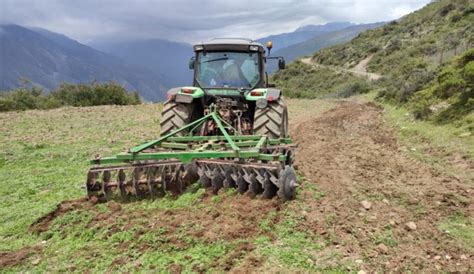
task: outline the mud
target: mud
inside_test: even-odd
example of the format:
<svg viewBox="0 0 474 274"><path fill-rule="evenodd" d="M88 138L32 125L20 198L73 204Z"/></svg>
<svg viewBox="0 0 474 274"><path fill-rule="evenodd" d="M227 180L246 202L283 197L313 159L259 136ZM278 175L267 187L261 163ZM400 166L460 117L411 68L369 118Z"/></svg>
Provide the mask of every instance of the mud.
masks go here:
<svg viewBox="0 0 474 274"><path fill-rule="evenodd" d="M0 268L13 266L19 264L33 254L37 253L41 251L41 248L37 247L24 247L18 250L5 252L0 251Z"/></svg>
<svg viewBox="0 0 474 274"><path fill-rule="evenodd" d="M331 243L322 253L336 249L348 261L362 260L360 268L369 270L390 271L418 270L429 271L465 271L472 270L474 266L473 261L460 260L460 256L466 253L450 236L438 229L438 222L455 213L473 216L473 187L467 181L455 176L448 176L408 155L397 142L394 132L384 124L382 113L382 109L372 104L359 103L346 101L317 118L300 123L293 128L293 137L299 146L295 162L310 184L315 184L326 196L316 201L305 195L301 195L310 209L301 213L307 218L301 229L310 230L319 234ZM393 239L387 247L377 248L381 238ZM407 229L406 222L416 222L416 230ZM368 210L360 206L364 199L372 204Z"/></svg>
<svg viewBox="0 0 474 274"><path fill-rule="evenodd" d="M67 200L62 202L58 204L54 210L42 217L35 221L30 227L30 231L35 233L39 233L47 231L54 219L67 213L74 210L78 210L85 209L85 210L93 208L93 203L89 202L86 197L73 200Z"/></svg>
<svg viewBox="0 0 474 274"><path fill-rule="evenodd" d="M97 213L90 224L89 227L108 227L110 234L129 229L138 225L144 220L149 220L143 227L143 231L139 230L134 234L137 239L142 235L144 231L155 230L163 231L162 235L167 236L174 245L179 248L187 248L186 243L182 242L179 238L174 236L184 229L186 229L185 233L189 235L210 243L220 240L248 239L258 234L261 230L255 225L267 217L268 213L273 210L279 210L281 202L277 200L253 199L247 196L220 194L222 200L216 203L210 199L215 195L208 193L200 201L199 210L190 210L190 208L161 210L159 209L148 211L139 210L131 212L116 210L105 213ZM118 219L127 225L121 227L114 225ZM113 204L112 208L116 208L120 205L109 202Z"/></svg>

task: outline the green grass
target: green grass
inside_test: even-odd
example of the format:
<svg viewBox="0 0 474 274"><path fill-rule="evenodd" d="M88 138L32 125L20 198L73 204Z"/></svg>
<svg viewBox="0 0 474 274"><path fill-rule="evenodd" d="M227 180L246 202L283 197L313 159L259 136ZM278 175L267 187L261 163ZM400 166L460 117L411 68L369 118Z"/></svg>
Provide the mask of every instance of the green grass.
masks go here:
<svg viewBox="0 0 474 274"><path fill-rule="evenodd" d="M121 151L125 148L144 139L150 139L158 133L157 116L149 116L154 112L159 113L161 107L156 105L146 105L139 107L104 107L77 109L68 108L46 111L30 111L19 113L10 112L2 114L0 118L1 129L0 138L0 153L3 163L0 172L0 194L3 199L0 211L3 221L0 227L0 241L1 249L15 249L27 244L35 244L34 238L26 232L29 225L36 219L54 209L55 205L64 200L76 198L83 196L84 174L88 167L87 160L97 152L103 155Z"/></svg>
<svg viewBox="0 0 474 274"><path fill-rule="evenodd" d="M119 152L158 135L160 105L146 105L114 107L65 108L52 110L1 113L0 120L0 192L2 198L0 233L0 251L12 251L27 246L40 248L18 265L2 269L6 272L82 272L89 270L94 272L117 271L169 271L172 267L187 272L213 271L223 272L229 267L245 266L249 258L259 258L261 264L249 269L273 271L340 272L358 268L331 247L331 238L321 236L307 227L302 212L309 212L308 199L313 202L323 198L325 194L318 189L317 184L308 183L299 175L301 185L296 200L257 216L253 227L257 232L251 235L226 239L219 234L222 227L219 221L208 223L209 219L176 220L182 214L209 216L219 213L235 218L225 212L240 204L231 199L239 198L235 191L229 190L217 196L207 197L205 191L195 184L188 188L187 192L177 198L172 197L121 204L120 214L116 213L106 204L70 211L54 220L47 231L40 234L32 233L29 228L37 219L53 210L61 201L83 197L85 193L83 186L89 158L98 153L105 155ZM447 153L472 152L472 139L459 136L459 131L450 131L445 127L415 120L403 109L386 105L385 117L401 136L400 141L414 154L424 158L422 151L425 145L443 148ZM315 116L335 105L330 101L314 101L289 99L290 124ZM454 216L440 223L439 228L446 231L461 245L466 242L468 251L472 246L472 220L467 217ZM374 245L382 243L389 247L397 247L398 240L389 227L372 238ZM214 233L214 238L199 237L199 231ZM334 218L329 214L320 223L330 225ZM244 245L252 245L252 249L237 252ZM435 159L442 165L445 154ZM102 214L105 218L97 220Z"/></svg>
<svg viewBox="0 0 474 274"><path fill-rule="evenodd" d="M474 160L474 135L466 135L466 130L453 124L440 124L428 121L415 119L410 111L405 107L384 102L375 101L384 107L384 115L385 119L395 130L401 143L412 155L441 169L450 174L462 177L471 182L474 180L474 176L470 170L465 168L464 164L458 164L459 160L467 165ZM362 97L367 100L374 101L376 97L374 91Z"/></svg>
<svg viewBox="0 0 474 274"><path fill-rule="evenodd" d="M46 214L54 210L61 201L85 197L84 183L89 159L97 153L104 156L120 152L145 141L156 138L159 133L159 116L161 105L144 104L136 106L109 106L78 108L69 107L45 111L41 110L1 113L0 119L0 194L2 198L0 232L0 251L14 251L28 246L39 249L17 265L4 268L1 272L89 272L121 271L133 272L139 269L146 271L169 271L170 267L176 267L186 272L214 271L223 272L229 262L238 267L249 253L262 257L264 263L268 260L278 262L279 269L291 268L296 270L315 269L315 265L309 261L324 243L315 235L297 228L302 221L296 212L305 206L297 201L282 206L282 212L271 211L256 224L259 232L256 236L225 239L218 235L215 240L196 236L196 232L205 229L219 234L220 224L202 224L199 219L187 220L174 223L175 217L182 213L195 214L212 214L228 206L227 199L234 199L236 192L231 190L202 202L206 192L196 184L188 188L187 192L177 198L172 197L121 204L120 214L112 212L106 203L87 208L72 210L54 219L48 230L39 234L30 231L30 225ZM329 102L318 102L318 108L306 100L288 100L290 119L314 116L334 105ZM256 248L236 255L234 251L244 244L252 244ZM309 192L317 199L324 195L307 183ZM107 216L104 220L95 220L101 215ZM285 243L282 250L280 243Z"/></svg>
<svg viewBox="0 0 474 274"><path fill-rule="evenodd" d="M303 177L299 176L299 180L304 187L304 194L298 193L306 198L300 197L291 202L291 206L282 211L277 212L273 211L268 214L266 219L258 223L259 227L263 233L255 239L254 243L257 247L257 254L267 259L264 268L271 272L283 268L287 271L291 272L296 271L310 272L319 271L339 273L346 272L351 265L350 262L341 260L340 256L337 252L333 251L328 254L324 251L325 247L332 245L319 235L305 227L305 218L300 212L307 210L307 201L315 202L325 196L313 183L305 182ZM280 220L276 223L272 223L276 217Z"/></svg>
<svg viewBox="0 0 474 274"><path fill-rule="evenodd" d="M383 244L389 247L394 247L398 246L398 241L393 234L393 232L389 227L388 229L382 232L378 233L373 236L373 240L375 245L379 244Z"/></svg>
<svg viewBox="0 0 474 274"><path fill-rule="evenodd" d="M470 252L474 251L474 219L470 216L465 216L461 214L454 214L440 223L439 225L439 229L448 234L454 239L458 242L458 244L468 251Z"/></svg>
<svg viewBox="0 0 474 274"><path fill-rule="evenodd" d="M474 182L474 175L469 168L465 168L464 163L458 166L456 162L459 158L463 159L469 165L474 159L474 136L470 135L464 137L465 130L452 124L440 124L427 121L416 120L407 108L384 103L376 102L384 107L384 116L386 120L395 130L401 145L406 147L410 154L417 158L434 166L438 169L446 172L463 180L468 183ZM464 248L469 251L474 250L474 219L460 214L456 214L439 223L439 228L447 233ZM373 240L377 243L383 243L388 246L397 246L397 241L390 232L386 232L375 236ZM470 203L466 198L460 195L455 195L452 197L461 204L466 206ZM372 92L364 96L364 98L374 102L376 93ZM420 205L415 213L421 215L425 214L425 209Z"/></svg>
<svg viewBox="0 0 474 274"><path fill-rule="evenodd" d="M267 236L261 236L256 239L255 242L259 248L259 252L268 258L268 264L287 265L294 269L312 269L316 268L314 251L321 250L324 244L317 236L307 232L298 230L297 224L302 221L299 217L288 212L285 212L283 221L276 225L273 229L277 237L277 241L273 241Z"/></svg>
<svg viewBox="0 0 474 274"><path fill-rule="evenodd" d="M272 79L276 84L283 91L284 95L293 98L345 98L357 94L368 92L370 88L370 84L365 80L355 76L351 73L347 72L336 72L330 69L312 66L297 60L289 65L285 70L279 71L272 76Z"/></svg>

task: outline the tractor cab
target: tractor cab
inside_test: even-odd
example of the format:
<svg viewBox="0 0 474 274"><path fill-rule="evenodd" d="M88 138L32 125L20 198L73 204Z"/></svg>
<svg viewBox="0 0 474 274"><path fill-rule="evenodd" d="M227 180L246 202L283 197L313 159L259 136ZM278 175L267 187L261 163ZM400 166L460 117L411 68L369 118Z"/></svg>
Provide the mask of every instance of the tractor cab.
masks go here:
<svg viewBox="0 0 474 274"><path fill-rule="evenodd" d="M226 38L222 39L213 39L207 42L194 45L195 56L190 60L189 67L194 70L194 78L193 85L205 90L220 89L237 89L243 92L258 88L263 88L268 87L268 78L265 69L265 65L268 59L279 59L279 69L285 68L285 63L283 57L270 57L265 55L266 51L261 44L248 39L233 39ZM270 41L267 45L268 52L270 52L272 45Z"/></svg>
<svg viewBox="0 0 474 274"><path fill-rule="evenodd" d="M220 38L201 43L195 44L193 48L195 55L190 59L189 67L194 70L193 85L170 89L162 112L161 133L165 135L212 112L216 111L228 127L228 132L232 134L250 135L255 134L267 135L271 138L284 138L288 137L287 120L287 110L282 97L281 91L268 83L268 75L265 69L267 62L272 59L278 60L279 68L282 69L286 66L283 57L273 57L269 55L273 44L268 42L266 48L261 44L248 39ZM218 126L211 121L200 127L199 135L206 136L219 134ZM189 134L185 131L181 131L182 135Z"/></svg>

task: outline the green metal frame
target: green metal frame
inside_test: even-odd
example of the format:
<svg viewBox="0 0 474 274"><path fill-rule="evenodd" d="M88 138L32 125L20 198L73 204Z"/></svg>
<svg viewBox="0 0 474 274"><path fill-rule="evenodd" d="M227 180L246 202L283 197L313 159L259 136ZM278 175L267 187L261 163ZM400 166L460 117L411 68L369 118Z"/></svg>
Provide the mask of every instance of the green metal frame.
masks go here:
<svg viewBox="0 0 474 274"><path fill-rule="evenodd" d="M292 143L291 138L271 139L263 135L229 135L224 125L231 128L218 114L215 110L203 117L156 140L150 141L132 148L126 153L121 153L115 156L109 157L105 157L91 160L91 164L102 164L129 163L134 161L153 160L178 159L184 163L191 163L193 159L214 158L226 158L253 159L267 161L286 161L286 155L280 154L269 154L261 153L262 148L269 146L283 145ZM193 136L192 134L196 128L209 120L213 120L222 134L218 136ZM170 149L172 151L160 152L145 152L145 150L154 147L158 147ZM190 129L189 136L175 136L177 133ZM205 144L195 142L203 142L206 141Z"/></svg>

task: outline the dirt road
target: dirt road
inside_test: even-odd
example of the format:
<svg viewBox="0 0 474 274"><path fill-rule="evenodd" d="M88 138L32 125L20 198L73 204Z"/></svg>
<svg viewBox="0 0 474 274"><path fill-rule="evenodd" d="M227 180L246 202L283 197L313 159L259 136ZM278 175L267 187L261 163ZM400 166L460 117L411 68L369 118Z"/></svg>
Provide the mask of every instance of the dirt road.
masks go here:
<svg viewBox="0 0 474 274"><path fill-rule="evenodd" d="M306 198L308 208L303 212L306 220L301 229L314 231L332 243L323 250L321 254L337 251L346 259L361 262L361 269L399 271L421 269L428 272L442 270L453 271L458 270L465 271L474 267L473 258L445 231L438 228L441 221L454 214L473 217L473 186L466 181L448 176L409 156L398 144L394 134L384 123L382 116L382 109L369 103L361 103L346 101L319 117L302 122L293 128L293 136L299 146L296 163L310 184L314 184L325 193L324 197L316 202ZM465 260L470 256L470 261Z"/></svg>
<svg viewBox="0 0 474 274"><path fill-rule="evenodd" d="M327 68L337 72L345 71L361 77L367 77L370 81L374 81L377 80L382 77L382 75L374 73L369 72L368 73L366 68L368 63L372 58L374 56L370 55L369 56L359 62L354 68L350 69L346 69L341 67L329 66L324 65L316 63L311 60L311 58L302 58L301 60L303 63L317 67Z"/></svg>

